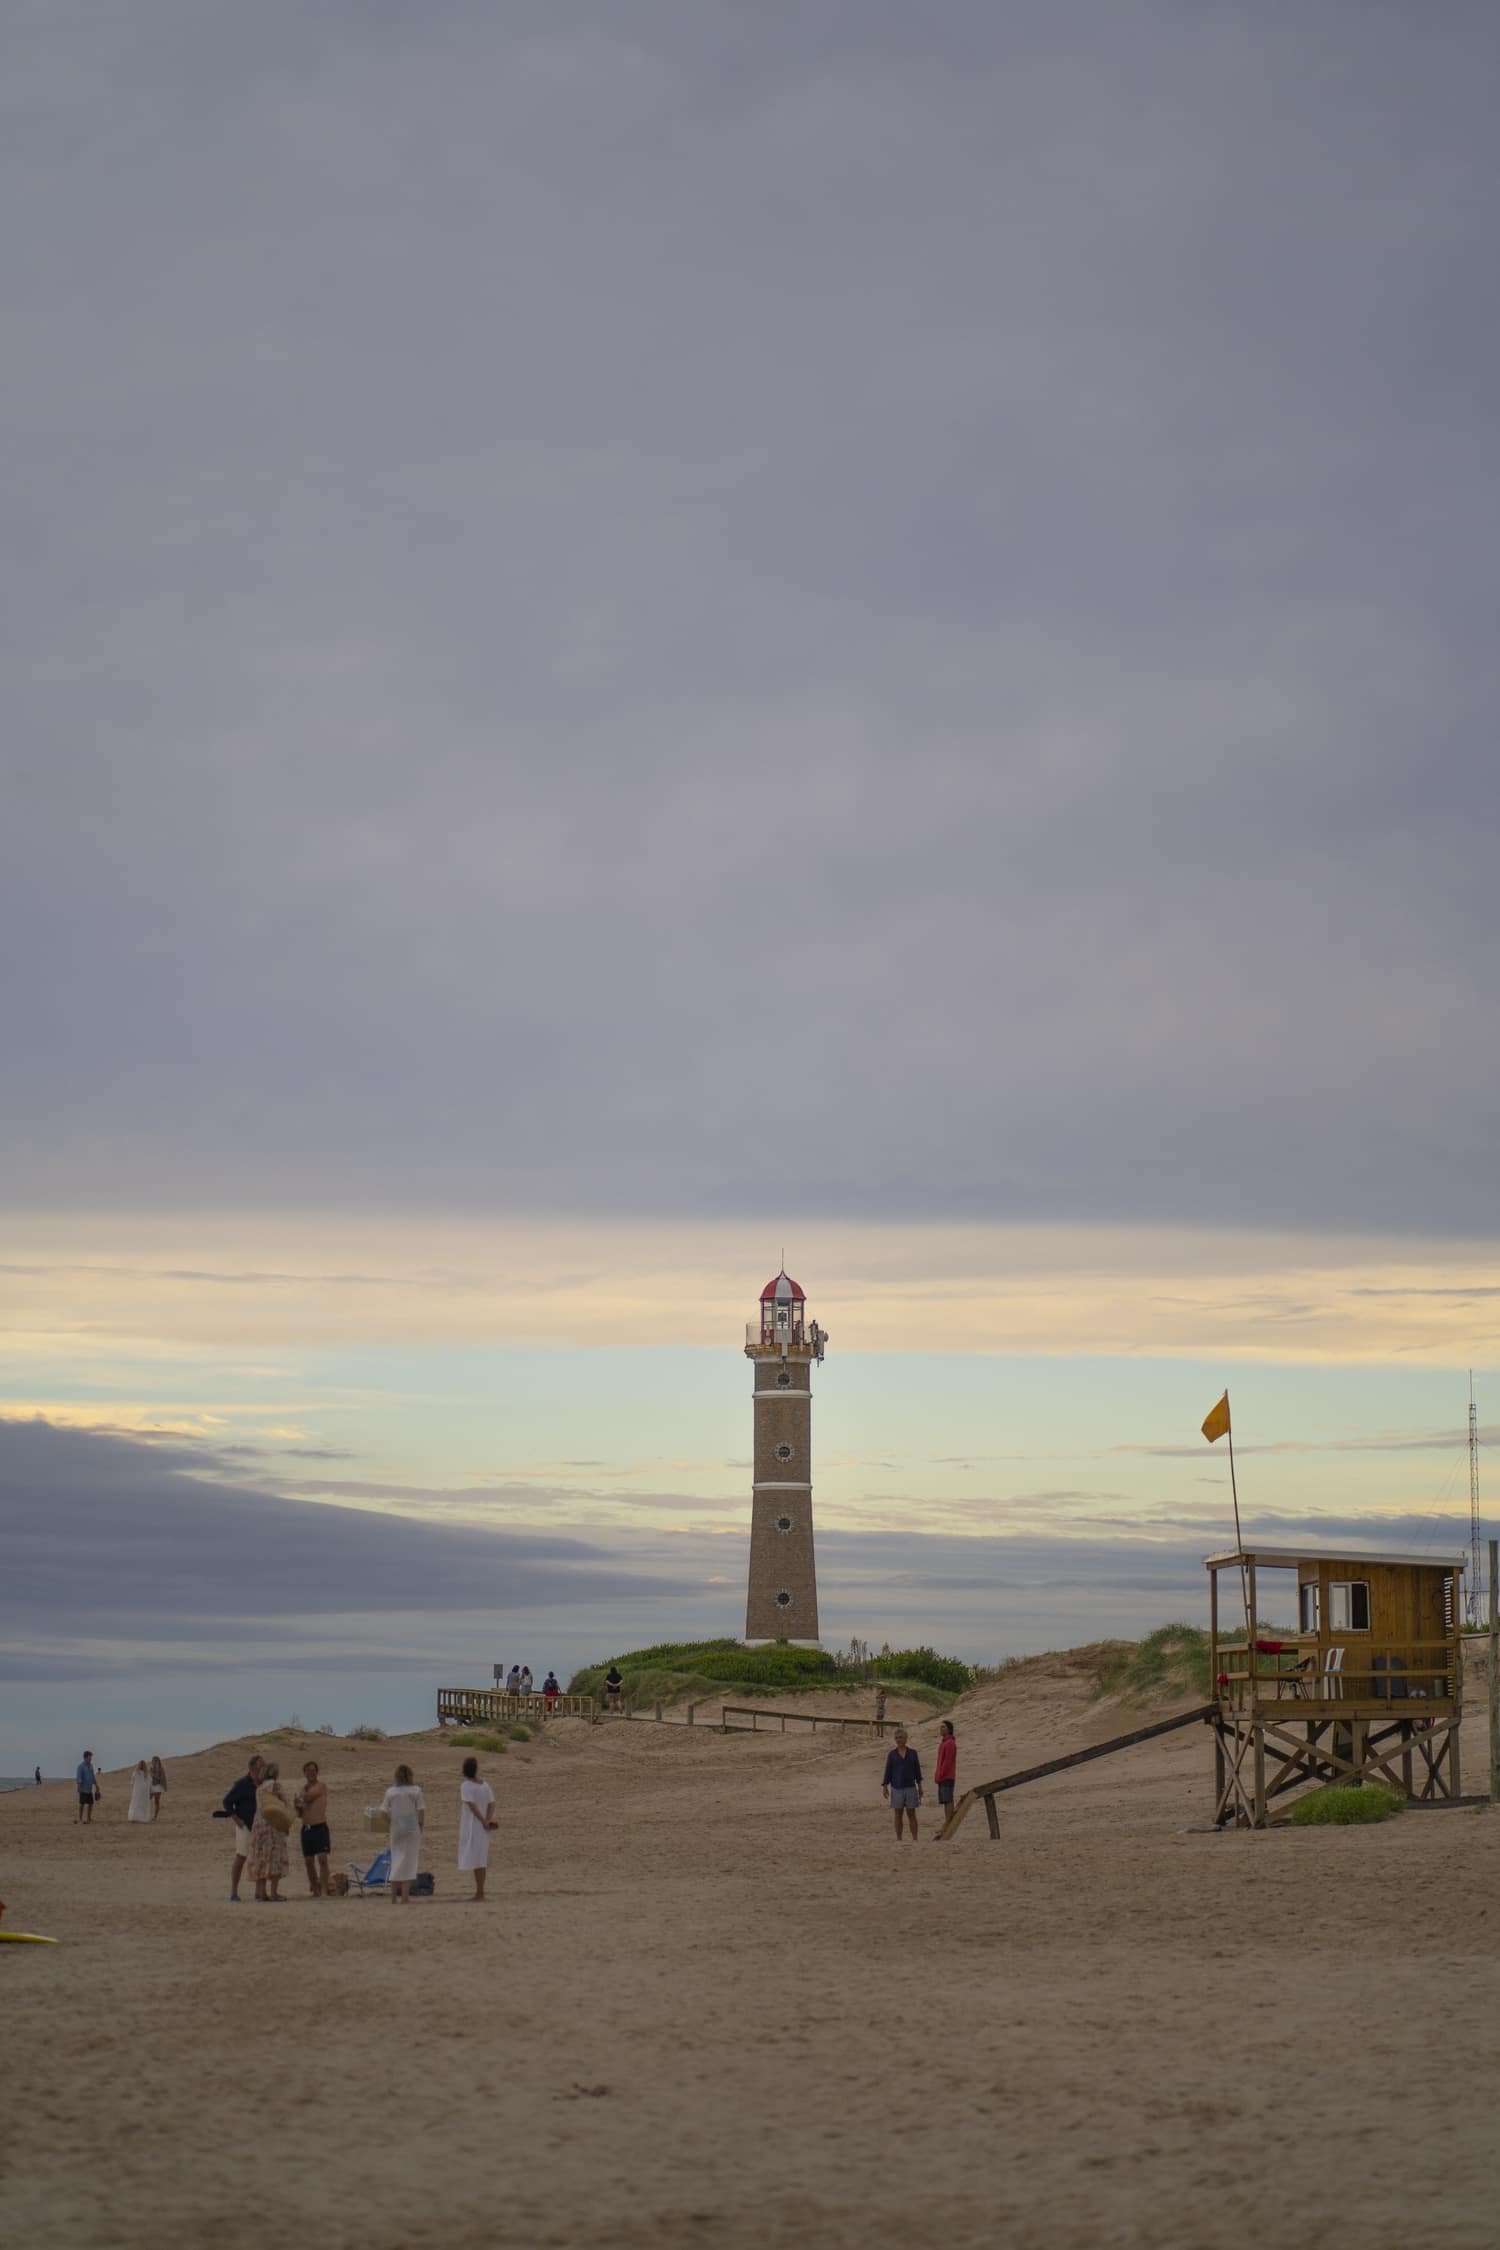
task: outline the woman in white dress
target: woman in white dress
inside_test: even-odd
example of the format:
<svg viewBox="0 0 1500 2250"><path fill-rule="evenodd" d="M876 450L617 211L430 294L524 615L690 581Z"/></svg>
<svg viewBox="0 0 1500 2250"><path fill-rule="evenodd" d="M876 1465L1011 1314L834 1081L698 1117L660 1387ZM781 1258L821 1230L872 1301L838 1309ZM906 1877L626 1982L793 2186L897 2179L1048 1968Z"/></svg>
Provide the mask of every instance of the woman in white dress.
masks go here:
<svg viewBox="0 0 1500 2250"><path fill-rule="evenodd" d="M409 1766L402 1764L396 1768L394 1785L387 1789L381 1808L389 1816L391 1861L390 1874L390 1895L393 1902L409 1903L411 1883L417 1876L422 1834L425 1824L425 1800Z"/></svg>
<svg viewBox="0 0 1500 2250"><path fill-rule="evenodd" d="M461 1802L458 1854L458 1870L474 1873L473 1901L484 1900L490 1835L499 1827L492 1815L495 1799L493 1789L478 1778L478 1760L472 1756L465 1758L460 1794Z"/></svg>
<svg viewBox="0 0 1500 2250"><path fill-rule="evenodd" d="M137 1765L132 1780L127 1819L132 1822L150 1822L151 1816L149 1769L145 1760L140 1760Z"/></svg>

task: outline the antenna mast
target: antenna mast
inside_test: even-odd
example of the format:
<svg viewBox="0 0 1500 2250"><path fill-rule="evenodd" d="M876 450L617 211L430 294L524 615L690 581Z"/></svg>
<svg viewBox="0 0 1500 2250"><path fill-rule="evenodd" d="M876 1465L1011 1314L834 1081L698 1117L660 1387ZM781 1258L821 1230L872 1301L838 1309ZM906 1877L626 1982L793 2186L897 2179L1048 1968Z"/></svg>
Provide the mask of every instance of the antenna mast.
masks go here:
<svg viewBox="0 0 1500 2250"><path fill-rule="evenodd" d="M1469 1582L1466 1607L1469 1624L1477 1629L1484 1620L1484 1608L1481 1563L1481 1533L1479 1495L1477 1412L1473 1397L1473 1382L1471 1369L1468 1420L1469 1477L1470 1487L1470 1547Z"/></svg>

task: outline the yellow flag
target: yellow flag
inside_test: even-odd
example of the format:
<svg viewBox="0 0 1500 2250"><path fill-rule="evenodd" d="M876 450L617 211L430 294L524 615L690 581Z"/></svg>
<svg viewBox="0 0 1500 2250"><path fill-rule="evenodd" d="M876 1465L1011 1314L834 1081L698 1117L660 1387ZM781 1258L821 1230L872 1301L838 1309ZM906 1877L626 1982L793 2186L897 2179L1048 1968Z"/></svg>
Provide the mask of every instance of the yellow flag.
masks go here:
<svg viewBox="0 0 1500 2250"><path fill-rule="evenodd" d="M1229 1433L1231 1428L1228 1394L1227 1389L1220 1400L1211 1410L1202 1425L1202 1433L1210 1443Z"/></svg>

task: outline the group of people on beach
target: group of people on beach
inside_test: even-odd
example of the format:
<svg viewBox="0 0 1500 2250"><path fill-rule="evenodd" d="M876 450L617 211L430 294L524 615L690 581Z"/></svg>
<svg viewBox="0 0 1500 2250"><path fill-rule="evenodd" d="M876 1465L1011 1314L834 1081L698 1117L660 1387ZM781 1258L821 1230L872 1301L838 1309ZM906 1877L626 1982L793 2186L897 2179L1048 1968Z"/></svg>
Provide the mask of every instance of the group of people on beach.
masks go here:
<svg viewBox="0 0 1500 2250"><path fill-rule="evenodd" d="M896 1841L902 1840L904 1820L914 1841L918 1840L917 1810L923 1799L923 1778L919 1752L909 1744L907 1730L898 1724L893 1731L893 1746L887 1754L882 1781L882 1793L894 1813ZM957 1756L956 1733L952 1721L942 1720L934 1775L940 1807L951 1808L955 1799ZM884 1716L884 1696L880 1696L880 1718Z"/></svg>
<svg viewBox="0 0 1500 2250"><path fill-rule="evenodd" d="M311 1897L329 1897L334 1887L330 1872L329 1790L315 1759L304 1762L302 1786L287 1803L276 1762L257 1754L227 1792L215 1817L234 1823L230 1902L241 1902L241 1880L248 1873L257 1902L284 1903L280 1885L290 1866L290 1834L295 1814L300 1820L299 1846ZM388 1895L394 1903L409 1903L417 1879L426 1819L426 1800L409 1764L399 1764L378 1808L389 1827ZM470 1755L462 1766L458 1868L474 1877L473 1901L484 1900L490 1837L496 1830L494 1790L480 1778L477 1759Z"/></svg>
<svg viewBox="0 0 1500 2250"><path fill-rule="evenodd" d="M164 1763L158 1755L148 1760L139 1760L133 1774L126 1819L134 1822L149 1822L158 1819L168 1784ZM77 1808L75 1823L91 1825L95 1806L102 1801L102 1788L91 1750L86 1749L76 1770ZM39 1766L36 1772L36 1784L41 1785L42 1775Z"/></svg>

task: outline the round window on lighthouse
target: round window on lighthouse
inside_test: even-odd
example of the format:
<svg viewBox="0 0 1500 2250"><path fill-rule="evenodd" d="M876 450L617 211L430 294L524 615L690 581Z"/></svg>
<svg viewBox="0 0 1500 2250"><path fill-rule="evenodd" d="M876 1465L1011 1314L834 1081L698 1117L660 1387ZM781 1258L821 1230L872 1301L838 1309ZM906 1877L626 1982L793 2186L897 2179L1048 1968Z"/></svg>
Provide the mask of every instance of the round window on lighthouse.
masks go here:
<svg viewBox="0 0 1500 2250"><path fill-rule="evenodd" d="M792 1527L792 1519L786 1515L781 1515L776 1522L776 1527L780 1533L789 1533Z"/></svg>
<svg viewBox="0 0 1500 2250"><path fill-rule="evenodd" d="M792 1598L790 1592L783 1590L776 1596L776 1603L778 1607L785 1608L791 1606Z"/></svg>
<svg viewBox="0 0 1500 2250"><path fill-rule="evenodd" d="M790 1444L782 1443L777 1446L776 1453L777 1460L786 1461L792 1459L793 1449Z"/></svg>
<svg viewBox="0 0 1500 2250"><path fill-rule="evenodd" d="M777 1376L777 1387L790 1387L791 1379L788 1371L782 1369Z"/></svg>

